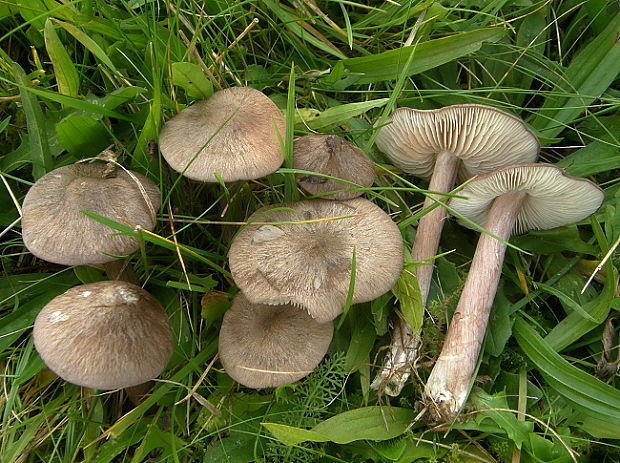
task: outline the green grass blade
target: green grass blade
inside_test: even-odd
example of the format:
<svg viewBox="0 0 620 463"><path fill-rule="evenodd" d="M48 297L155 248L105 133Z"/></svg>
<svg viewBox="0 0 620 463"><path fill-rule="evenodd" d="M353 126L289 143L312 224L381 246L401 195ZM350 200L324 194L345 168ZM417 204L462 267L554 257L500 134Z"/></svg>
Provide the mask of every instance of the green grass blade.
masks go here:
<svg viewBox="0 0 620 463"><path fill-rule="evenodd" d="M351 271L348 288L347 294L343 308L343 311L338 322L337 329L339 329L346 318L353 301L353 297L355 288L356 281L357 265L357 258L356 249L354 245L353 249L351 263Z"/></svg>
<svg viewBox="0 0 620 463"><path fill-rule="evenodd" d="M60 94L55 92L31 87L30 82L26 79L22 81L16 78L15 84L20 88L20 94L22 94L22 101L24 98L23 93L35 95L48 100L59 103L65 106L81 110L96 115L110 117L128 121L132 118L116 112L80 99ZM11 83L8 79L0 77L0 81Z"/></svg>
<svg viewBox="0 0 620 463"><path fill-rule="evenodd" d="M49 18L45 23L44 34L45 42L47 51L52 63L56 80L58 85L59 93L74 97L78 96L80 81L78 73L70 57L55 31L55 27Z"/></svg>
<svg viewBox="0 0 620 463"><path fill-rule="evenodd" d="M367 439L378 441L395 438L402 434L412 421L416 414L414 410L404 408L390 407L370 406L343 412L320 423L310 430L303 429L271 423L262 423L276 438L288 445L295 445L305 441L320 442L330 441L341 444L346 444L358 440Z"/></svg>
<svg viewBox="0 0 620 463"><path fill-rule="evenodd" d="M567 96L559 96L555 93L546 98L545 102L537 116L531 122L532 127L545 137L550 138L555 137L563 131L565 126L575 121L586 109L590 104L604 92L617 77L620 72L620 42L618 42L618 31L620 27L620 14L619 12L602 33L593 40L576 55L567 69L565 75L558 83L555 91Z"/></svg>
<svg viewBox="0 0 620 463"><path fill-rule="evenodd" d="M498 41L504 34L504 30L497 28L488 28L457 34L447 37L432 40L415 45L385 52L366 57L359 57L341 60L333 72L338 73L345 69L352 78L350 83L365 84L398 79L403 73L408 76L420 73L436 67L479 50L483 43ZM404 67L413 54L413 57L405 69Z"/></svg>
<svg viewBox="0 0 620 463"><path fill-rule="evenodd" d="M329 108L322 112L316 117L306 122L305 125L314 130L324 130L345 123L351 119L367 112L372 109L385 106L390 98L382 98L366 101L343 104Z"/></svg>
<svg viewBox="0 0 620 463"><path fill-rule="evenodd" d="M514 325L514 335L521 348L551 386L570 403L585 414L615 424L620 424L620 395L617 390L569 363L561 356L530 326L522 318L517 318Z"/></svg>
<svg viewBox="0 0 620 463"><path fill-rule="evenodd" d="M424 307L415 271L416 263L407 263L400 276L396 284L392 290L400 304L400 310L404 319L411 328L413 333L419 333L422 328L424 317ZM431 265L425 262L418 265Z"/></svg>
<svg viewBox="0 0 620 463"><path fill-rule="evenodd" d="M346 57L342 52L329 46L325 43L305 30L300 24L303 19L296 16L280 5L280 3L272 0L261 0L282 22L293 34L302 40L307 42L319 49L331 55L341 59Z"/></svg>
<svg viewBox="0 0 620 463"><path fill-rule="evenodd" d="M14 77L18 86L27 123L30 158L32 165L32 173L35 180L39 179L46 173L53 169L53 162L47 138L45 136L45 118L36 98L33 94L35 89L31 87L31 83L24 71L19 64L13 63L12 69Z"/></svg>
<svg viewBox="0 0 620 463"><path fill-rule="evenodd" d="M295 123L294 125L296 107L295 94L295 67L293 63L290 70L285 119L285 131L284 138L281 142L284 155L284 168L293 169L294 144L293 140ZM297 185L295 179L295 175L291 173L284 173L284 180L285 184L284 193L285 202L290 202L298 198L297 191ZM278 130L274 123L274 130Z"/></svg>
<svg viewBox="0 0 620 463"><path fill-rule="evenodd" d="M155 244L163 248L176 251L178 250L183 254L198 261L203 263L225 275L230 278L232 274L205 256L205 252L200 250L174 243L173 241L146 230L135 230L131 227L120 223L92 212L86 211L80 211L85 215L111 228L140 239L139 233L142 234L141 238L148 242Z"/></svg>
<svg viewBox="0 0 620 463"><path fill-rule="evenodd" d="M117 75L119 72L107 54L94 39L77 27L69 23L55 19L54 21L62 27L95 56L100 61Z"/></svg>

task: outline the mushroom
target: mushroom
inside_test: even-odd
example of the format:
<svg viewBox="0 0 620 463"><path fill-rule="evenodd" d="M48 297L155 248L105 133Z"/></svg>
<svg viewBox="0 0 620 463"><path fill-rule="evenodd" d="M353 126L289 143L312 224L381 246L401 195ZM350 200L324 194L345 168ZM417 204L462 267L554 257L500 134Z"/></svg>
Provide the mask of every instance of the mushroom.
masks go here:
<svg viewBox="0 0 620 463"><path fill-rule="evenodd" d="M566 175L561 169L549 164L526 164L507 167L474 178L460 192L461 198L452 198L449 204L456 213L484 227L489 232L481 234L461 296L451 321L440 356L427 381L422 400L433 420L451 420L460 412L467 398L500 276L507 242L513 234L520 234L532 229L539 230L553 228L583 220L595 212L600 206L604 197L602 190L591 181Z"/></svg>
<svg viewBox="0 0 620 463"><path fill-rule="evenodd" d="M376 139L377 147L405 172L430 180L428 188L432 193L426 196L423 207L427 209L442 199L443 195L453 190L456 178L461 180L511 164L535 162L540 144L521 119L495 108L476 104L452 105L438 110L418 110L410 108L398 108L390 117L391 124L381 128ZM384 365L372 384L375 389L384 389L387 394L397 396L405 385L416 357L419 335L402 318L394 329L391 349ZM433 272L433 265L429 262L436 254L447 211L441 205L422 217L419 222L412 250L412 260L417 263L416 274L420 290L422 304L426 305Z"/></svg>
<svg viewBox="0 0 620 463"><path fill-rule="evenodd" d="M351 184L356 184L362 187L369 187L374 183L375 175L373 163L358 147L336 135L307 135L297 139L294 144L294 168L302 170L320 173L346 181L346 183L322 177L305 174L296 174L296 179L301 189L310 194L315 195L338 190L346 190L322 196L322 199L345 200L360 196L363 192Z"/></svg>
<svg viewBox="0 0 620 463"><path fill-rule="evenodd" d="M217 182L216 173L226 182L253 179L265 176L277 170L284 160L280 144L280 133L283 137L285 129L285 123L281 112L269 98L261 92L252 88L238 87L225 89L214 93L209 99L196 103L182 111L165 123L159 137L160 150L164 158L173 169L192 179L207 182Z"/></svg>
<svg viewBox="0 0 620 463"><path fill-rule="evenodd" d="M311 373L327 352L333 333L333 323L319 323L311 318L306 312L289 304L279 305L251 304L242 293L238 293L231 307L224 315L219 338L219 348L220 358L227 373L235 380L245 386L258 389L278 386L296 381Z"/></svg>
<svg viewBox="0 0 620 463"><path fill-rule="evenodd" d="M342 312L349 290L354 252L356 273L352 302L357 303L369 301L388 291L397 280L403 265L403 249L402 238L397 226L383 210L364 198L356 198L348 201L310 200L289 204L273 205L259 210L248 219L250 225L240 231L231 244L229 255L231 273L237 285L250 302L261 304L293 304L304 308L319 322L331 321Z"/></svg>
<svg viewBox="0 0 620 463"><path fill-rule="evenodd" d="M118 271L114 262L117 258L135 251L139 246L138 239L117 233L111 228L84 215L81 211L89 211L116 221L151 231L156 223L155 215L160 203L159 190L153 182L138 173L118 169L112 173L106 165L94 163L78 163L58 168L46 174L33 185L25 196L22 209L22 234L25 245L32 254L44 260L63 265L89 265L102 264L114 274Z"/></svg>
<svg viewBox="0 0 620 463"><path fill-rule="evenodd" d="M34 344L45 364L60 377L71 383L90 388L108 390L131 387L153 379L163 371L172 353L172 341L167 317L162 307L156 299L140 287L124 281L102 281L72 288L51 300L39 313L34 323Z"/></svg>

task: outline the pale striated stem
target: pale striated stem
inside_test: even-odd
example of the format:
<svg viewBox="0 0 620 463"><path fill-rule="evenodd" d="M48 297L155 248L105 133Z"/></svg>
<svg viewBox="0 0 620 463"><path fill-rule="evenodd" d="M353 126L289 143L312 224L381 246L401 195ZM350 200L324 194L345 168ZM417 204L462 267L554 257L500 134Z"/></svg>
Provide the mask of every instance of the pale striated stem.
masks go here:
<svg viewBox="0 0 620 463"><path fill-rule="evenodd" d="M384 365L371 385L375 389L380 389L385 393L391 396L399 395L411 373L413 366L418 354L418 347L420 340L420 332L412 332L412 327L403 319L399 319L392 333L392 344ZM433 263L427 261L436 255L444 222L447 216L447 210L440 205L420 219L412 251L412 260L419 264L416 268L416 275L421 294L422 305L426 305L434 268ZM447 193L453 189L460 160L449 152L443 152L438 155L428 189L438 193ZM434 194L426 197L423 207L428 209L438 200L446 199L444 195Z"/></svg>
<svg viewBox="0 0 620 463"><path fill-rule="evenodd" d="M412 250L412 260L417 263L433 258L436 255L445 219L449 216L447 210L440 206L423 216L419 222ZM438 156L429 186L430 191L441 193L448 193L453 189L460 160L452 154L445 152ZM425 305L428 298L434 267L432 262L425 262L416 267L416 274L421 294L421 302ZM427 208L432 206L437 200L444 200L446 196L439 194L431 194L425 200L423 207Z"/></svg>
<svg viewBox="0 0 620 463"><path fill-rule="evenodd" d="M428 418L433 421L452 421L462 408L468 396L481 346L483 341L490 312L495 296L502 269L506 245L483 232L480 237L463 291L449 327L440 356L435 365L427 382L422 400L427 410ZM486 222L485 227L490 233L505 241L509 240L517 215L526 196L526 192L516 192L503 195L494 200Z"/></svg>
<svg viewBox="0 0 620 463"><path fill-rule="evenodd" d="M117 259L102 265L109 279L112 280L124 281L135 284L138 284L138 280L128 259Z"/></svg>

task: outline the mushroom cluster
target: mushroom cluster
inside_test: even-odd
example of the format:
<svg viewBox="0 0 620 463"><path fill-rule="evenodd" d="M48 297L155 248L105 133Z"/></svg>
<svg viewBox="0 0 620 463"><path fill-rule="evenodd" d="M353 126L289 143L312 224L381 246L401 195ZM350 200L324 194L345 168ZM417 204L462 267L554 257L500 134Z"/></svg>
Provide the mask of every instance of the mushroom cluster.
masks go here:
<svg viewBox="0 0 620 463"><path fill-rule="evenodd" d="M311 135L298 138L294 145L294 168L304 172L296 176L300 189L323 198L265 207L248 218L249 225L240 231L232 242L229 254L231 273L241 293L235 297L232 308L225 315L220 334L220 356L226 371L241 384L254 388L273 387L300 379L311 371L327 352L333 331L332 320L342 312L351 289L353 303L369 301L388 291L399 276L403 263L403 246L399 230L387 214L374 204L359 197L375 178L374 166L359 148L336 135ZM211 182L255 179L274 172L284 160L280 145L285 126L281 113L264 93L248 88L232 88L222 90L182 111L165 124L159 139L162 154L173 169L192 179Z"/></svg>
<svg viewBox="0 0 620 463"><path fill-rule="evenodd" d="M539 147L537 139L520 119L496 108L475 104L463 104L432 110L420 110L409 108L398 108L389 118L389 124L381 128L376 139L377 147L406 172L429 181L429 192L422 206L426 209L441 202L454 187L457 179L465 180L479 174L512 164L534 162L537 157ZM373 383L374 388L383 390L390 395L397 396L405 385L417 355L419 333L413 331L404 319L400 319L395 328L390 351L385 363ZM436 254L444 222L447 217L447 210L440 205L422 217L419 222L412 250L412 259L417 264L416 273L420 291L422 304L426 305L433 273L432 260Z"/></svg>
<svg viewBox="0 0 620 463"><path fill-rule="evenodd" d="M248 219L249 225L238 233L230 247L230 269L240 291L224 318L220 335L220 356L227 373L243 385L256 388L273 387L297 380L309 373L320 361L327 351L333 332L332 320L342 313L352 281L353 302L364 302L375 298L389 290L400 274L403 258L402 240L398 229L386 213L370 202L357 197L373 183L375 175L372 162L354 145L335 135L313 135L299 138L294 145L294 168L307 173L297 175L297 182L304 191L327 198L269 206L256 212ZM281 113L264 93L248 88L232 88L222 90L182 111L165 124L159 139L161 152L173 169L192 179L210 182L257 179L275 171L284 160L280 145L285 126Z"/></svg>
<svg viewBox="0 0 620 463"><path fill-rule="evenodd" d="M312 199L289 204L272 205L261 209L248 218L249 225L238 233L230 247L229 258L231 273L242 294L236 310L224 319L220 336L220 352L226 371L239 382L249 387L272 387L296 380L310 373L327 352L333 331L332 320L342 313L349 294L353 303L370 301L387 292L399 277L403 264L403 243L398 227L384 211L366 199L358 197L344 201ZM235 329L237 317L246 317L248 326L262 326L258 333L250 335L244 324ZM264 320L268 313L270 318L267 325Z"/></svg>
<svg viewBox="0 0 620 463"><path fill-rule="evenodd" d="M274 387L299 380L312 371L327 353L333 334L333 320L342 314L347 303L369 302L390 290L402 272L404 253L401 232L386 212L360 195L375 182L374 166L359 148L335 135L309 135L296 139L293 153L297 184L310 197L298 202L265 206L252 214L230 244L229 261L232 276L239 290L223 319L219 340L220 360L231 378L250 388ZM458 105L429 111L402 108L395 111L377 135L377 145L400 169L429 181L429 192L423 205L429 212L420 219L412 252L423 305L427 300L443 223L450 213L487 230L480 238L467 281L446 335L443 349L425 387L422 401L432 419L450 419L458 414L467 399L500 275L507 242L511 236L532 229L545 229L579 221L596 211L604 198L601 190L589 181L568 176L550 164L534 164L540 147L536 138L521 120L503 111L481 105ZM136 238L119 233L82 213L87 211L136 228L153 229L160 200L158 186L138 173L94 163L80 163L56 169L41 178L27 193L23 207L23 236L25 245L37 257L63 265L103 265L112 280L76 287L53 299L38 315L34 329L35 346L48 367L71 383L98 389L128 388L148 381L161 373L173 350L166 312L151 295L131 282L130 272L119 270L119 260L139 247ZM265 94L249 88L231 88L220 91L180 112L165 124L159 139L162 154L173 169L192 179L208 182L252 180L275 172L283 162L282 137L286 127L281 113ZM372 386L397 396L406 382L417 354L418 335L402 319L395 329L390 354ZM469 180L457 197L448 198L457 180Z"/></svg>
<svg viewBox="0 0 620 463"><path fill-rule="evenodd" d="M22 209L22 232L25 245L36 257L63 265L102 265L112 280L77 286L50 301L39 313L34 326L35 347L48 367L68 382L96 389L126 388L146 382L158 376L164 368L172 352L172 341L166 315L159 303L143 289L131 283L135 278L130 268L121 258L137 250L140 244L134 237L117 233L111 228L85 215L84 210L136 228L153 229L160 202L159 189L152 181L137 173L103 164L82 162L58 168L41 177L26 194Z"/></svg>
<svg viewBox="0 0 620 463"><path fill-rule="evenodd" d="M404 108L396 110L389 119L390 124L380 128L376 145L398 166L406 172L431 180L424 208L439 204L420 220L411 255L418 266L416 273L424 305L427 299L434 269L428 263L437 252L443 222L450 212L469 221L461 224L469 227L472 222L487 230L480 238L462 294L449 327L441 353L427 381L422 400L430 420L451 420L460 412L468 396L500 275L507 242L513 234L524 233L531 229L548 229L580 221L592 214L600 207L603 199L602 190L589 181L568 176L560 168L547 164L532 164L537 158L539 147L537 139L520 119L497 109L480 105L458 105L427 111ZM391 351L372 386L391 395L398 395L404 386L416 359L420 333L414 333L402 319L394 329ZM463 180L473 177L459 192L459 196L448 200L449 208L444 208L444 195L452 190L457 177Z"/></svg>

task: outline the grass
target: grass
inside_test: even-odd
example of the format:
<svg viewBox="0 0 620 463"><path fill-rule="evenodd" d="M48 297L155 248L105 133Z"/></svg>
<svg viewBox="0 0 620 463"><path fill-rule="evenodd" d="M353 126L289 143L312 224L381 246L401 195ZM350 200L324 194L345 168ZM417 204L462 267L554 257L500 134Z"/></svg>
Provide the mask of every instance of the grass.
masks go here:
<svg viewBox="0 0 620 463"><path fill-rule="evenodd" d="M620 150L618 4L612 1L356 1L37 0L0 0L0 224L2 273L0 279L0 453L2 462L139 462L362 461L605 462L620 461L620 397L617 373L604 381L594 378L595 368L605 350L611 363L618 355L613 316L619 308L617 239L620 235ZM400 290L369 303L351 306L336 332L329 357L316 373L296 385L258 392L235 386L215 359L220 319L235 288L227 269L227 250L238 223L259 207L299 197L290 168L234 189L188 181L169 169L153 145L164 122L186 106L220 88L245 84L264 91L284 111L289 129L281 143L289 158L293 136L317 132L341 134L366 151L381 172L369 196L399 223L407 248L411 245L426 183L398 173L373 145L376 131L395 107L433 108L456 103L485 103L522 116L542 141L541 161L557 164L572 174L591 178L605 189L607 199L598 214L584 223L511 239L475 386L463 419L447 427L412 423L414 409L467 271L478 234L447 223L425 322L418 376L396 400L380 397L368 388L389 339L389 322L409 291L412 281L401 281ZM105 279L101 271L86 267L65 268L36 259L24 248L20 233L20 204L30 185L50 169L96 155L110 145L122 155L118 161L158 182L164 200L154 232L138 234L143 244L131 261L142 284L161 301L170 317L177 348L151 396L136 407L121 393L88 391L62 382L44 367L33 346L30 332L35 315L51 298L78 284ZM606 254L610 256L582 293L586 281Z"/></svg>

